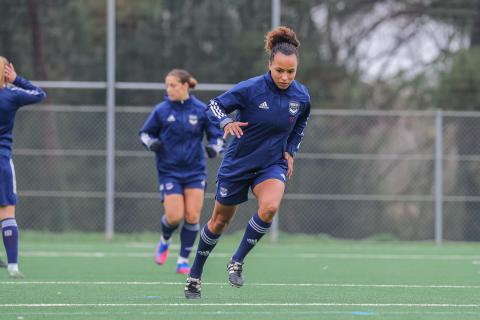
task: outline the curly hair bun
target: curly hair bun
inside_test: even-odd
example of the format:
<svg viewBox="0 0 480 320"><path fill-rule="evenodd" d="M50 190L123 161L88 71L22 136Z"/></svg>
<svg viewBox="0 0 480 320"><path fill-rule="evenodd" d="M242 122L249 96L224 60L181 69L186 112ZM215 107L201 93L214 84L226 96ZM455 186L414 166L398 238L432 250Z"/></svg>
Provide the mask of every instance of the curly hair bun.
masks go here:
<svg viewBox="0 0 480 320"><path fill-rule="evenodd" d="M295 32L289 28L284 26L280 26L267 33L265 37L265 49L269 55L271 53L272 49L276 44L285 42L291 44L296 48L300 47L300 43L296 36Z"/></svg>

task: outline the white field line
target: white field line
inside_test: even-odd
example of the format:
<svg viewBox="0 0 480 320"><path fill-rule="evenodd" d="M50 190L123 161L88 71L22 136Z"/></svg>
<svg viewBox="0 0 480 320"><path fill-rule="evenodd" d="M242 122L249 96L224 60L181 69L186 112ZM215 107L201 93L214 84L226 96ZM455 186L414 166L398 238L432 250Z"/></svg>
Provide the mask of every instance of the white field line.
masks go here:
<svg viewBox="0 0 480 320"><path fill-rule="evenodd" d="M425 310L419 311L390 311L386 310L380 311L339 311L341 310L333 311L312 310L310 311L296 310L282 311L284 310L266 311L245 310L239 311L211 311L205 310L201 311L197 310L193 311L179 310L174 311L176 315L197 315L201 312L201 315L241 315L245 318L245 315L289 315L293 316L306 315L357 315L370 316L391 315L419 315L423 316L430 315L442 316L463 315L478 315L479 311L466 311L462 310L454 311L429 311ZM111 316L130 315L134 314L137 318L139 315L158 316L164 315L171 316L173 311L141 311L137 310L127 311L107 311L71 312L40 311L26 312L23 310L20 312L2 312L2 316L18 316L30 316L57 316L88 316L109 315Z"/></svg>
<svg viewBox="0 0 480 320"><path fill-rule="evenodd" d="M344 253L286 253L270 254L260 253L255 255L256 258L293 258L316 259L328 258L335 259L359 259L398 260L480 260L480 255L433 255L411 254L378 254ZM153 253L149 252L102 252L80 251L24 251L19 254L25 257L46 257L53 258L58 257L62 258L67 257L97 258L116 257L141 258L145 257L150 258ZM212 253L209 257L216 258L220 258L231 257L232 253Z"/></svg>
<svg viewBox="0 0 480 320"><path fill-rule="evenodd" d="M261 307L265 306L282 307L364 307L401 307L434 308L480 308L480 304L466 304L428 303L424 304L398 303L326 303L163 303L153 304L141 303L143 304L135 303L128 304L120 303L102 303L92 304L94 303L76 304L53 303L51 304L0 304L0 308L17 307L29 307L33 308L38 307L50 308L61 307L183 307L236 307L240 306L245 307Z"/></svg>
<svg viewBox="0 0 480 320"><path fill-rule="evenodd" d="M416 284L412 285L408 284L345 284L323 283L249 283L248 286L281 287L365 287L388 288L420 288L443 289L480 289L480 286L462 285L424 285ZM133 285L146 286L156 286L160 285L169 286L181 286L185 284L184 282L151 282L129 281L122 282L122 281L117 282L111 281L93 281L89 282L77 281L0 281L0 285L12 285L16 286L25 285L96 285L94 286L103 285L125 285L129 286ZM226 283L210 282L201 282L205 285L220 286L226 285Z"/></svg>

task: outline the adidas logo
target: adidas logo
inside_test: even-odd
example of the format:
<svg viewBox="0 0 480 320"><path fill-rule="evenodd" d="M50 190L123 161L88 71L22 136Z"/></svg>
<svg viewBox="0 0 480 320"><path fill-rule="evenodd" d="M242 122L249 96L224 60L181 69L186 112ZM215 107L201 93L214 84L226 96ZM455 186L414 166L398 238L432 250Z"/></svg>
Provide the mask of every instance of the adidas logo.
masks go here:
<svg viewBox="0 0 480 320"><path fill-rule="evenodd" d="M253 239L247 238L247 240L246 240L249 244L253 245L257 245L256 244L258 241L258 239Z"/></svg>
<svg viewBox="0 0 480 320"><path fill-rule="evenodd" d="M168 122L174 122L176 120L173 114L170 114L170 115L167 119Z"/></svg>
<svg viewBox="0 0 480 320"><path fill-rule="evenodd" d="M265 101L258 106L258 107L262 109L269 109L268 105L266 101Z"/></svg>

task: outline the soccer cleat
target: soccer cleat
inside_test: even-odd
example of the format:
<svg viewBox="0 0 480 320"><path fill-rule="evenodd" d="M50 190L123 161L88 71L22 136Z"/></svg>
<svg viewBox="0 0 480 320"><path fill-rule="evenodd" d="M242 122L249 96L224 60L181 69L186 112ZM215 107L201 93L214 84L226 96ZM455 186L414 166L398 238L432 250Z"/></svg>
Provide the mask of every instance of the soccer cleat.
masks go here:
<svg viewBox="0 0 480 320"><path fill-rule="evenodd" d="M24 276L18 269L16 270L12 270L8 271L9 275L10 278L17 279L23 279L24 277Z"/></svg>
<svg viewBox="0 0 480 320"><path fill-rule="evenodd" d="M190 273L190 268L188 262L181 262L183 263L178 263L177 266L176 273L179 274L184 274L186 275Z"/></svg>
<svg viewBox="0 0 480 320"><path fill-rule="evenodd" d="M242 273L243 269L243 263L231 260L227 266L227 268L229 275L229 284L233 286L239 288L243 286L244 280Z"/></svg>
<svg viewBox="0 0 480 320"><path fill-rule="evenodd" d="M155 253L155 262L159 265L164 265L168 257L169 252L169 248L170 242L168 241L164 241L162 236L156 248Z"/></svg>
<svg viewBox="0 0 480 320"><path fill-rule="evenodd" d="M185 298L190 299L197 299L201 298L201 280L196 278L188 277L184 291L185 295Z"/></svg>
<svg viewBox="0 0 480 320"><path fill-rule="evenodd" d="M0 258L0 268L7 268L7 264L2 260Z"/></svg>

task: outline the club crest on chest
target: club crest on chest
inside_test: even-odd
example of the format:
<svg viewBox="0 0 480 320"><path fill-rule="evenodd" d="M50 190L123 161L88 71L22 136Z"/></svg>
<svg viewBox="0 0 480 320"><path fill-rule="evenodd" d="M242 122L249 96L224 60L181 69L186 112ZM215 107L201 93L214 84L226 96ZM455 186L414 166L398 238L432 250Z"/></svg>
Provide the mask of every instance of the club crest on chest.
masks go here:
<svg viewBox="0 0 480 320"><path fill-rule="evenodd" d="M289 113L293 116L295 116L298 112L300 108L300 103L296 101L290 101L289 106Z"/></svg>
<svg viewBox="0 0 480 320"><path fill-rule="evenodd" d="M198 122L198 116L194 114L190 114L189 117L189 123L192 125L196 125Z"/></svg>

